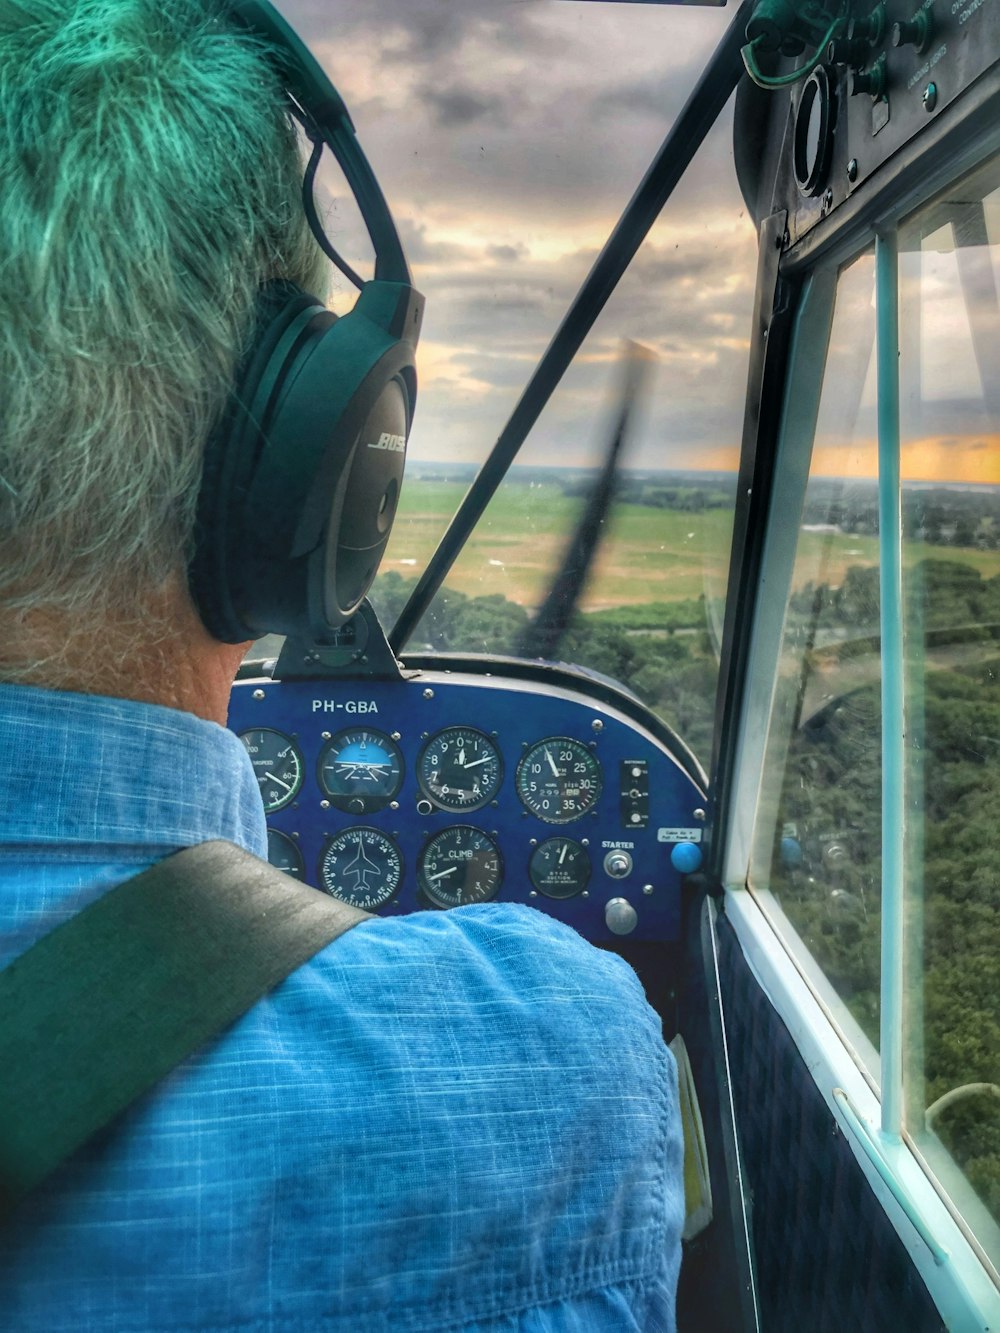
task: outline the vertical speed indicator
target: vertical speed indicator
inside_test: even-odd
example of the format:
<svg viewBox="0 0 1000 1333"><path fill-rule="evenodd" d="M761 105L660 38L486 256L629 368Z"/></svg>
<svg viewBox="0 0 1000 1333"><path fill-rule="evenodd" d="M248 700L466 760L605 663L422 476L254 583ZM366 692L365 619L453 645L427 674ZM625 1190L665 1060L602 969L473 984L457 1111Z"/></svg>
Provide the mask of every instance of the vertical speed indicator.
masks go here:
<svg viewBox="0 0 1000 1333"><path fill-rule="evenodd" d="M420 855L417 868L418 887L433 905L444 909L489 901L497 895L503 878L503 864L500 852L493 838L480 829L466 825L456 825L443 830L428 841Z"/></svg>
<svg viewBox="0 0 1000 1333"><path fill-rule="evenodd" d="M597 758L583 742L565 737L551 737L537 743L529 748L520 760L516 775L516 789L519 797L529 812L544 822L557 824L570 823L595 809L602 787L601 767Z"/></svg>

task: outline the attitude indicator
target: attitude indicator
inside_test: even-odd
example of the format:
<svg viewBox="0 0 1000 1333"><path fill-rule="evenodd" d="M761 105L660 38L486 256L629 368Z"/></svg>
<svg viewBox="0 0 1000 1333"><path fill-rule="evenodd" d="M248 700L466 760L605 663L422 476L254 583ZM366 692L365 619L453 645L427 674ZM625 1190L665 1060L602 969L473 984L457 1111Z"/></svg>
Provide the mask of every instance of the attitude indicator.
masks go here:
<svg viewBox="0 0 1000 1333"><path fill-rule="evenodd" d="M331 738L321 752L318 767L318 781L335 808L351 814L369 814L385 808L398 794L403 781L403 758L398 745L387 735L372 728L357 726L342 731Z"/></svg>

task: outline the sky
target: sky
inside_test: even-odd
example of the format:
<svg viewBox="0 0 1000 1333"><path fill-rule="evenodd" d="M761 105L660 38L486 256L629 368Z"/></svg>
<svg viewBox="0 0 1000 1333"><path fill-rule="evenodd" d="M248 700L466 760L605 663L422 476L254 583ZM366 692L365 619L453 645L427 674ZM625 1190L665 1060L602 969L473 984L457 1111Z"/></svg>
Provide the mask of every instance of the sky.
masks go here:
<svg viewBox="0 0 1000 1333"><path fill-rule="evenodd" d="M427 309L418 356L419 396L409 455L412 460L480 462L487 454L584 278L722 35L734 9L574 0L278 0L278 6L306 40L348 103L361 141L390 202ZM597 462L609 434L622 340L633 339L654 351L657 367L625 461L630 467L729 468L735 466L741 429L756 256L755 233L735 183L728 110L692 165L522 450L519 462L582 465ZM318 190L331 240L349 257L371 264L353 206L336 169L327 168ZM339 279L331 294L334 309L349 309L353 291Z"/></svg>
<svg viewBox="0 0 1000 1333"><path fill-rule="evenodd" d="M729 8L587 0L278 0L278 5L309 44L347 101L364 147L393 209L427 311L418 355L419 395L409 461L483 461L577 291L735 12ZM623 339L638 340L656 357L651 389L637 416L624 466L714 470L736 468L741 433L756 262L756 235L735 181L731 103L698 154L532 432L518 462L585 466L600 461L612 427ZM969 300L979 307L980 349L1000 343L996 292L1000 279L1000 190L992 188L985 211L993 255L980 248L960 276L949 229L924 240L916 278L922 312L902 325L919 328L919 372L901 387L921 400L920 421L904 422L903 471L908 478L1000 482L1000 455L985 404L998 411L994 373L978 366L968 325ZM857 416L818 438L813 470L834 475L875 475L874 360ZM318 193L332 240L365 273L371 256L352 202L335 166L323 170ZM354 293L338 276L331 303L348 310ZM871 282L856 297L870 319ZM856 319L846 337L856 352Z"/></svg>

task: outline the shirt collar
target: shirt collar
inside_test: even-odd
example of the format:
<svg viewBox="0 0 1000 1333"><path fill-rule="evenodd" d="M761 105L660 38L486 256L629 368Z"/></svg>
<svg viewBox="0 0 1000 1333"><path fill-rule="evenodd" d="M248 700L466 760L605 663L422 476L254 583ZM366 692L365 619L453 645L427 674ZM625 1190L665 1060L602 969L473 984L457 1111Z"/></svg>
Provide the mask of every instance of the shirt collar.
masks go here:
<svg viewBox="0 0 1000 1333"><path fill-rule="evenodd" d="M263 807L249 755L237 737L224 728L190 714L150 704L22 686L0 685L0 846L61 845L83 854L86 848L145 847L165 852L217 838L231 841L261 857L266 857L267 836Z"/></svg>

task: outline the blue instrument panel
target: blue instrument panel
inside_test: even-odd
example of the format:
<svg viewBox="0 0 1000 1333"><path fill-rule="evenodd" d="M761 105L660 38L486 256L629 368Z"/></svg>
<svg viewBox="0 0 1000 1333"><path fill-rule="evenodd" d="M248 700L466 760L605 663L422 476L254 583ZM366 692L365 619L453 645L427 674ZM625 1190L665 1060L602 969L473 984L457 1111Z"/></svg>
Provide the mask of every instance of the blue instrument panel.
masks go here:
<svg viewBox="0 0 1000 1333"><path fill-rule="evenodd" d="M447 672L423 672L412 679L397 681L303 681L241 680L233 687L228 724L250 751L268 817L270 859L307 882L383 916L492 900L526 903L569 924L595 943L620 937L671 942L679 938L681 871L697 869L704 816L702 794L660 739L614 707L562 686Z"/></svg>

